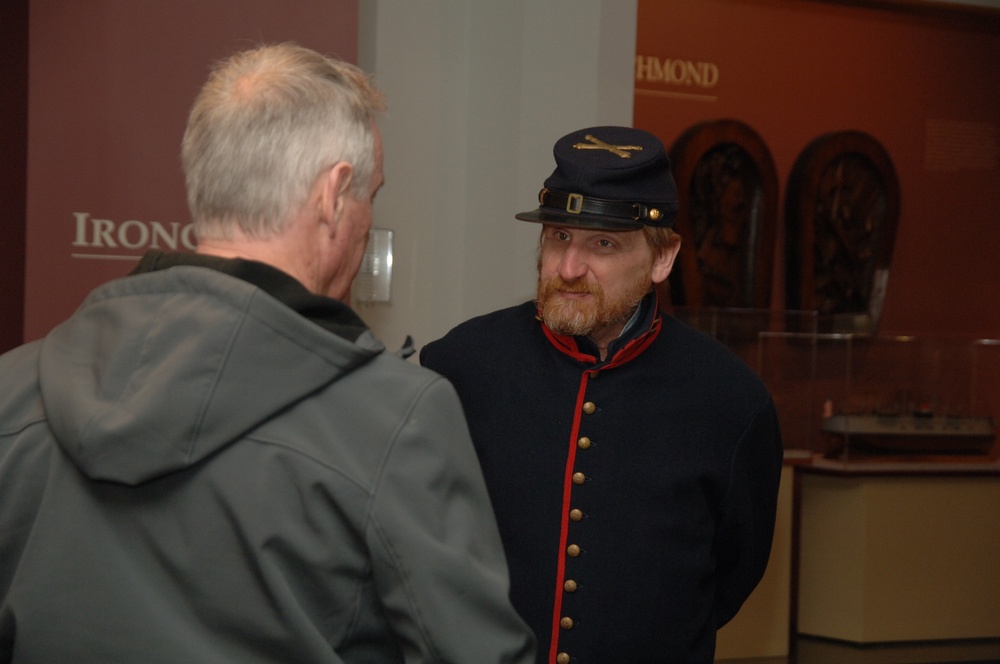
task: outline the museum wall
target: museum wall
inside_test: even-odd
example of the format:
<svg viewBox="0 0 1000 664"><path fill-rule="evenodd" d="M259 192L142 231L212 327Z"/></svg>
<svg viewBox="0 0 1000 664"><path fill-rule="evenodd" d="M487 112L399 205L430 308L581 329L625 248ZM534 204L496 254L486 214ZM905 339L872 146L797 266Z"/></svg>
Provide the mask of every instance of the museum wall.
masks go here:
<svg viewBox="0 0 1000 664"><path fill-rule="evenodd" d="M526 301L534 295L539 225L515 220L515 213L536 208L538 191L553 168L552 146L559 137L583 126L631 124L637 0L547 0L543 2L498 2L494 0L365 0L361 5L359 64L373 73L389 100L389 111L380 123L385 147L386 184L374 204L374 225L393 232L394 247L391 294L389 302L359 303L358 312L389 348L397 348L409 334L419 348L468 318Z"/></svg>
<svg viewBox="0 0 1000 664"><path fill-rule="evenodd" d="M530 297L534 281L535 225L513 221L513 213L534 206L539 185L551 168L551 143L568 130L592 124L628 124L631 120L636 0L561 0L543 3L367 1L359 6L360 16L348 26L360 34L358 62L373 73L389 99L389 111L382 121L389 181L375 206L376 225L395 231L396 252L391 302L361 307L364 318L389 345L399 345L408 334L424 344L471 315ZM41 135L33 126L29 182L28 299L24 338L35 339L70 314L94 285L127 272L145 237L184 248L185 211L176 151L188 107L211 59L257 41L293 39L327 52L349 52L337 45L349 20L330 2L214 2L184 9L166 1L137 6L103 1L87 10L50 0L32 0L31 112L53 120ZM91 151L78 157L77 146ZM45 192L56 184L65 190Z"/></svg>
<svg viewBox="0 0 1000 664"><path fill-rule="evenodd" d="M212 63L235 51L262 43L291 41L357 62L357 0L304 0L290 4L265 0L218 0L208 3L178 3L165 0L137 3L104 0L73 4L58 0L31 0L28 48L28 144L24 320L24 340L38 338L71 313L94 286L127 273L141 254L150 249L193 249L178 151L189 109Z"/></svg>
<svg viewBox="0 0 1000 664"><path fill-rule="evenodd" d="M790 172L798 156L811 141L827 132L864 131L886 148L898 174L901 206L879 333L1000 338L1000 308L990 304L1000 299L1000 271L995 266L995 248L1000 245L1000 49L1000 17L995 10L948 10L925 3L840 3L816 1L676 0L639 0L634 124L657 134L670 147L686 128L705 121L730 117L756 130L771 152L778 177L779 210L783 209ZM782 308L784 301L784 227L778 219L772 306Z"/></svg>
<svg viewBox="0 0 1000 664"><path fill-rule="evenodd" d="M535 239L511 214L534 204L532 193L552 167L550 145L560 134L588 123L629 122L654 130L669 146L685 128L708 119L737 118L755 129L772 151L782 198L793 162L805 146L823 132L853 129L868 132L885 146L900 176L901 211L881 327L884 333L1000 336L1000 311L988 304L1000 296L1000 272L993 268L992 249L1000 244L997 129L1000 115L1000 29L996 20L976 14L911 9L915 2L879 3L880 9L814 0L641 0L635 44L616 32L622 16L616 2L563 3L501 10L495 3L472 3L457 14L432 1L421 4L420 26L448 22L447 42L411 30L389 3L367 3L376 19L359 47L389 91L390 113L384 123L392 182L376 207L376 224L396 229L400 264L391 302L361 312L391 346L409 332L424 344L464 318L530 297ZM122 259L71 258L80 222L93 233L95 220L170 225L187 222L176 149L187 108L210 60L255 41L294 39L327 51L351 51L359 44L335 45L358 37L334 2L296 3L294 10L273 10L274 2L216 2L190 7L162 1L135 9L127 3L101 2L84 11L54 0L32 0L30 103L33 114L28 184L28 267L26 339L37 338L72 311L92 285L129 270ZM719 74L711 90L693 90L689 84L636 80L636 97L623 98L600 63L635 56L711 64ZM5 207L0 320L9 332L19 319L18 261L25 256L17 237L16 200ZM539 13L558 15L570 6L579 8L575 33L532 37ZM772 306L783 306L783 228L779 222ZM3 106L5 127L17 125ZM504 24L502 41L490 25ZM534 85L536 79L572 86Z"/></svg>

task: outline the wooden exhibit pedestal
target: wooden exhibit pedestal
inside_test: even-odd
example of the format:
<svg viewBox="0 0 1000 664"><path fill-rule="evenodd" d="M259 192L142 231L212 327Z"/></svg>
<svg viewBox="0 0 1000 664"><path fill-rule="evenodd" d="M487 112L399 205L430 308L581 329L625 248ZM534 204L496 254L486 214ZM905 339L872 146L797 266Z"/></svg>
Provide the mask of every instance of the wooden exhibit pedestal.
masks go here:
<svg viewBox="0 0 1000 664"><path fill-rule="evenodd" d="M797 631L801 634L862 643L959 639L1000 638L1000 463L838 462L820 460L798 467L801 483L797 609Z"/></svg>

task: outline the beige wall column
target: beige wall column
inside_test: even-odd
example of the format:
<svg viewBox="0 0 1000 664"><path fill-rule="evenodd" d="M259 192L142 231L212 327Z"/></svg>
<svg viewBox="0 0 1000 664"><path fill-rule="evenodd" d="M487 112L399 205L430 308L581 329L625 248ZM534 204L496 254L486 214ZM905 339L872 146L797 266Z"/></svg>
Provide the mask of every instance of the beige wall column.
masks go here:
<svg viewBox="0 0 1000 664"><path fill-rule="evenodd" d="M556 139L574 129L597 124L632 124L636 0L547 0L543 2L476 0L365 0L360 3L359 64L374 74L388 97L390 111L381 124L386 153L386 186L375 205L375 226L394 231L392 302L358 306L360 313L390 348L399 347L407 333L413 335L418 346L437 338L458 323L470 317L530 299L534 293L537 226L512 219L516 212L533 208L542 182L554 166L551 150Z"/></svg>

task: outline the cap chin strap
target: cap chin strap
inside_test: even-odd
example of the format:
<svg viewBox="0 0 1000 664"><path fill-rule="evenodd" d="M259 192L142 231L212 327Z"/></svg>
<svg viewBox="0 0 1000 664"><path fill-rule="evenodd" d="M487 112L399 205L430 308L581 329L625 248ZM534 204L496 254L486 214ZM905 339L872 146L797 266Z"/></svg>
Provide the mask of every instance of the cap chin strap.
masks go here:
<svg viewBox="0 0 1000 664"><path fill-rule="evenodd" d="M635 221L656 223L663 218L663 212L655 207L650 207L640 203L631 203L587 197L577 193L567 193L543 188L539 193L538 200L541 205L565 210L568 214L590 214Z"/></svg>

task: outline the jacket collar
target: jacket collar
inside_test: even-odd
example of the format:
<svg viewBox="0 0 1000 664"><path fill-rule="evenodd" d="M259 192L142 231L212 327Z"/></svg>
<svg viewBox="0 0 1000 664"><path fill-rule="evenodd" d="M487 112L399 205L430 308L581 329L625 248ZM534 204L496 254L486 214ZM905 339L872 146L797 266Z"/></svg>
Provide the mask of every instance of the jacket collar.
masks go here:
<svg viewBox="0 0 1000 664"><path fill-rule="evenodd" d="M651 292L640 302L638 310L620 336L609 344L607 356L603 362L599 361L600 354L596 344L587 337L566 335L559 334L553 331L539 318L544 333L552 345L565 354L582 363L596 365L594 369L606 369L618 366L633 359L644 351L658 335L662 325L662 316L659 311L657 299L655 292Z"/></svg>
<svg viewBox="0 0 1000 664"><path fill-rule="evenodd" d="M190 253L149 250L130 274L138 274L166 269L181 265L209 268L243 280L256 286L316 324L354 343L368 329L366 325L348 305L331 298L309 292L307 288L294 278L279 269L261 262L243 259L233 259Z"/></svg>

